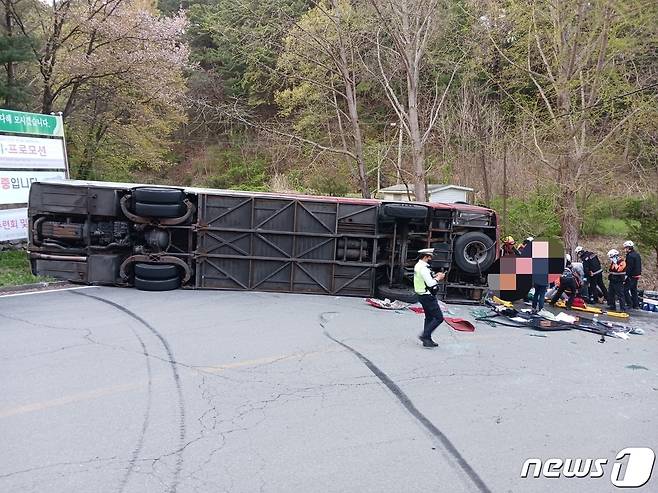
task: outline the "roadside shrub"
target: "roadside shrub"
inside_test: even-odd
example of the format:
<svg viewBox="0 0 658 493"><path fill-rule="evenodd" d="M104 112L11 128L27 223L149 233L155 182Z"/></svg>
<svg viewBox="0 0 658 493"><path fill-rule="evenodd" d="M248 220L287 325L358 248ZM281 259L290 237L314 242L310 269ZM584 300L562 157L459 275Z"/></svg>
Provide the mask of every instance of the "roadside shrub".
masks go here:
<svg viewBox="0 0 658 493"><path fill-rule="evenodd" d="M583 217L583 222L581 230L581 234L585 236L597 235L626 237L629 233L629 228L625 219L629 205L631 199L624 197L612 197L598 194L594 197L587 200L581 210Z"/></svg>
<svg viewBox="0 0 658 493"><path fill-rule="evenodd" d="M502 197L495 197L492 201L492 207L501 215L501 229L503 235L511 235L519 241L527 236L542 237L558 237L561 230L557 214L557 194L550 186L529 194L525 199L519 198L507 198L507 218L506 222L502 216L503 212L503 202ZM502 229L505 224L504 232Z"/></svg>
<svg viewBox="0 0 658 493"><path fill-rule="evenodd" d="M196 163L197 170L206 175L203 185L213 188L256 191L268 191L267 162L262 156L245 156L241 153L232 149L223 149L216 147L210 147L205 157Z"/></svg>

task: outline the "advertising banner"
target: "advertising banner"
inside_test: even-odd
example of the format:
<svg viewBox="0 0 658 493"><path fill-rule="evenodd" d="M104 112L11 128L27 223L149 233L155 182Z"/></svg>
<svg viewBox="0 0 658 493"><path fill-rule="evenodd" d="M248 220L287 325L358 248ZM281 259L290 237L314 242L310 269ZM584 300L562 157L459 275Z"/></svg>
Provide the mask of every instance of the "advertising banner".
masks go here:
<svg viewBox="0 0 658 493"><path fill-rule="evenodd" d="M21 209L0 210L0 241L23 239L27 238L28 234L28 225L27 208L19 208Z"/></svg>
<svg viewBox="0 0 658 493"><path fill-rule="evenodd" d="M49 179L58 178L65 179L65 171L12 171L0 169L0 204L23 204L28 202L30 184L36 181L44 181Z"/></svg>
<svg viewBox="0 0 658 493"><path fill-rule="evenodd" d="M0 241L22 239L27 238L27 210L24 206L28 204L30 185L36 181L44 181L55 178L66 178L69 174L62 114L56 115L48 115L0 109L0 206L9 207L19 207L12 209L0 209Z"/></svg>
<svg viewBox="0 0 658 493"><path fill-rule="evenodd" d="M66 161L63 140L59 139L55 139L0 135L0 169L66 169Z"/></svg>

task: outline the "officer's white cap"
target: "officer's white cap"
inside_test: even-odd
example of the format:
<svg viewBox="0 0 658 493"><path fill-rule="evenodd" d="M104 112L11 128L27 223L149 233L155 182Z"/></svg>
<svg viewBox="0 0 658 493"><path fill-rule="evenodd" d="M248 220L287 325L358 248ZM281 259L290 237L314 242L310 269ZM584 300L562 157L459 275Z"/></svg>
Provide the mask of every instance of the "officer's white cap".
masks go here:
<svg viewBox="0 0 658 493"><path fill-rule="evenodd" d="M418 255L421 256L429 255L432 256L434 255L434 248L425 248L427 249L422 249L418 251Z"/></svg>

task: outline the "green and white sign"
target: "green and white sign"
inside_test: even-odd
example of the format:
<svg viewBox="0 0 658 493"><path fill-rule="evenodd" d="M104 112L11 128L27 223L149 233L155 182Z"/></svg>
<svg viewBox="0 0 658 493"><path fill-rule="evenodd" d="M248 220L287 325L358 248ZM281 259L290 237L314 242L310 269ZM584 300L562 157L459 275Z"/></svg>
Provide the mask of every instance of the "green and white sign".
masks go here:
<svg viewBox="0 0 658 493"><path fill-rule="evenodd" d="M5 132L26 134L50 136L64 137L63 121L61 116L56 116L0 109L0 132Z"/></svg>

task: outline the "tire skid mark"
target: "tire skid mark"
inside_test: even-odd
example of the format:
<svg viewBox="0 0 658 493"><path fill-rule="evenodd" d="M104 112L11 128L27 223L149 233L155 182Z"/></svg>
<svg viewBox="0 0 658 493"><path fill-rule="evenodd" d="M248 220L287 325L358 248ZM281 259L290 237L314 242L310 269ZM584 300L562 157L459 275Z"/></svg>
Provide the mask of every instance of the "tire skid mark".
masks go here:
<svg viewBox="0 0 658 493"><path fill-rule="evenodd" d="M132 326L131 330L140 343L146 364L148 381L147 388L147 402L140 435L130 460L128 468L119 486L119 493L123 493L128 482L135 468L136 462L142 450L149 423L152 403L152 371L150 358L145 343L141 337Z"/></svg>
<svg viewBox="0 0 658 493"><path fill-rule="evenodd" d="M176 451L176 460L173 481L169 488L169 492L175 493L177 490L183 463L183 454L185 447L186 434L185 415L185 408L180 377L178 370L176 361L168 341L152 326L137 314L126 308L112 301L96 296L76 291L70 293L77 295L91 298L114 307L139 322L158 338L167 354L178 396L179 424L179 445ZM131 465L129 472L126 476L126 481L133 469L134 463L138 457L134 454L131 460ZM148 360L149 354L142 340L139 340L143 347L144 354Z"/></svg>
<svg viewBox="0 0 658 493"><path fill-rule="evenodd" d="M323 334L328 338L346 349L356 356L392 393L400 402L403 406L431 435L435 437L448 453L452 456L463 473L465 473L477 490L483 493L492 493L489 488L465 459L446 435L441 431L423 414L418 409L400 387L396 384L381 370L371 361L358 351L345 343L332 337L326 330L326 325L330 321L331 315L336 315L338 312L325 312L320 314L320 325L323 329Z"/></svg>

